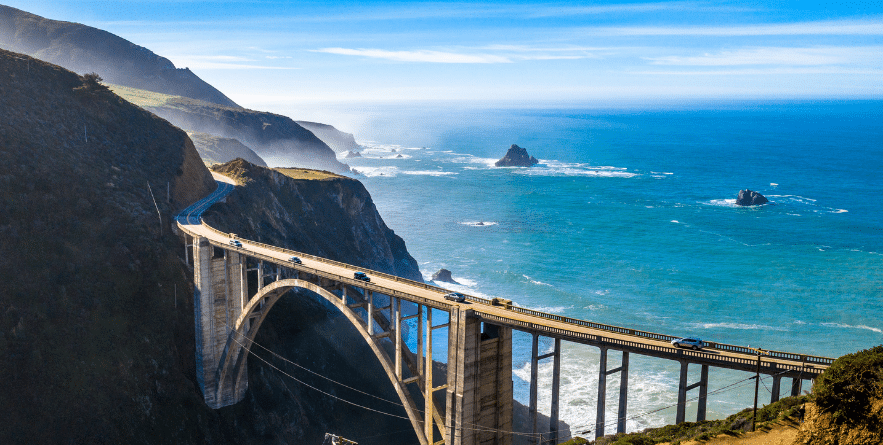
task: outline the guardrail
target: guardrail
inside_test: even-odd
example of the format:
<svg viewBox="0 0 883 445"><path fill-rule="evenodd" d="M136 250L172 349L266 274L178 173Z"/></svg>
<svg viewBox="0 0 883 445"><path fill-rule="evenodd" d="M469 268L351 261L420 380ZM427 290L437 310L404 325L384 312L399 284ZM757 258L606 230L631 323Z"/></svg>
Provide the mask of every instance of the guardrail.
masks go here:
<svg viewBox="0 0 883 445"><path fill-rule="evenodd" d="M288 255L302 257L318 262L347 269L361 269L371 273L371 275L444 295L451 291L443 288L381 272L357 267L352 265L247 239L237 237L233 234L223 232L202 222L201 214L205 209L200 210L197 215L192 215L191 209L197 203L182 212L176 220L181 229L187 232L179 217L189 210L191 213L185 218L198 217L202 226L222 237L235 238L253 245ZM669 342L680 337L603 324L534 310L510 304L503 305L506 309L530 316L552 321L648 339ZM424 304L443 309L451 306L418 296L380 287L371 283L361 282L349 277L338 276L303 266L279 261L280 264L320 276L379 292L386 295L420 301ZM764 356L772 358L829 366L836 359L832 358L770 350L764 350ZM758 355L754 348L715 342L707 342L709 348L749 355ZM499 299L486 299L465 294L467 301L492 306L500 306ZM553 333L557 328L546 327L538 329L534 326L541 326L534 323L532 330L540 330ZM561 331L570 336L579 336L587 334L571 331ZM275 262L280 260L268 257L270 261ZM225 249L233 246L221 244ZM509 319L510 324L518 321ZM491 316L489 313L482 316Z"/></svg>

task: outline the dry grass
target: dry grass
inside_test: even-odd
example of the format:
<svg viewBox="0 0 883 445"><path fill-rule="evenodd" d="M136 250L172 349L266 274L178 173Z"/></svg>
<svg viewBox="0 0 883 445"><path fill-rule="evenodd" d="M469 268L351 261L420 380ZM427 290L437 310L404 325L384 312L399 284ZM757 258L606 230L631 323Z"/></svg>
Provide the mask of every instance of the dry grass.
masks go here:
<svg viewBox="0 0 883 445"><path fill-rule="evenodd" d="M319 180L342 178L344 177L327 171L301 168L275 168L274 170L294 179Z"/></svg>

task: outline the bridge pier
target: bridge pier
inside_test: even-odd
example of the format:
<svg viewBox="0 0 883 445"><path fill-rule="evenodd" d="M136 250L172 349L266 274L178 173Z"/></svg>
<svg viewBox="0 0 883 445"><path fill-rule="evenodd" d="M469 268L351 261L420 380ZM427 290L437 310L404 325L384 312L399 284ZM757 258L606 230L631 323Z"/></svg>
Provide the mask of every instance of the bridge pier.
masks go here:
<svg viewBox="0 0 883 445"><path fill-rule="evenodd" d="M484 332L481 332L481 322L473 316L472 310L465 310L455 306L451 309L450 316L448 359L448 382L446 398L446 408L445 443L453 445L511 445L512 418L513 393L512 380L512 333L511 328L484 323Z"/></svg>
<svg viewBox="0 0 883 445"><path fill-rule="evenodd" d="M681 364L676 417L675 424L684 423L686 415L686 406L687 392L693 388L700 387L700 394L698 399L697 416L697 422L704 421L706 416L707 388L708 384L708 365L703 364L701 368L701 376L699 381L691 385L687 386L688 371L689 361L683 360Z"/></svg>
<svg viewBox="0 0 883 445"><path fill-rule="evenodd" d="M607 371L607 354L608 348L600 347L599 377L596 418L596 426L595 433L596 439L605 435L606 413L606 376L619 372L621 377L618 409L617 418L617 433L625 432L627 405L629 353L625 351L622 352L622 359L621 366Z"/></svg>
<svg viewBox="0 0 883 445"><path fill-rule="evenodd" d="M206 238L197 238L193 242L195 295L196 365L197 379L207 405L215 409L235 403L242 398L247 387L247 382L236 390L232 388L219 388L217 371L224 355L228 335L247 302L245 257L236 252L224 249L215 249ZM216 250L223 252L221 256L215 257Z"/></svg>

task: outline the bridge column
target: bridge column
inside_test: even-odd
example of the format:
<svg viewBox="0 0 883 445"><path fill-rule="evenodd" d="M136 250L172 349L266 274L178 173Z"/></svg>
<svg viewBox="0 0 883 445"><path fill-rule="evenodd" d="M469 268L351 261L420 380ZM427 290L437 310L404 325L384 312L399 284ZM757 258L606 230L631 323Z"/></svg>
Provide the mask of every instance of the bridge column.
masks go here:
<svg viewBox="0 0 883 445"><path fill-rule="evenodd" d="M512 430L512 406L513 402L511 348L511 329L484 323L484 333L480 331L480 321L473 316L473 312L455 307L451 311L449 332L448 383L446 398L446 443L453 445L512 445L512 435L505 432Z"/></svg>
<svg viewBox="0 0 883 445"><path fill-rule="evenodd" d="M242 296L244 284L244 257L236 252L224 250L223 256L214 258L215 247L210 244L206 238L199 238L194 241L194 278L195 286L194 305L196 340L196 362L197 379L207 405L215 409L238 402L244 395L247 385L241 385L241 389L219 387L217 379L218 370L225 350L228 334L243 308Z"/></svg>
<svg viewBox="0 0 883 445"><path fill-rule="evenodd" d="M773 380L771 392L771 399L770 403L774 403L778 401L780 397L781 387L781 376L777 375L773 376Z"/></svg>
<svg viewBox="0 0 883 445"><path fill-rule="evenodd" d="M686 397L687 393L688 361L680 361L681 365L679 383L676 417L675 423L678 424L685 422Z"/></svg>

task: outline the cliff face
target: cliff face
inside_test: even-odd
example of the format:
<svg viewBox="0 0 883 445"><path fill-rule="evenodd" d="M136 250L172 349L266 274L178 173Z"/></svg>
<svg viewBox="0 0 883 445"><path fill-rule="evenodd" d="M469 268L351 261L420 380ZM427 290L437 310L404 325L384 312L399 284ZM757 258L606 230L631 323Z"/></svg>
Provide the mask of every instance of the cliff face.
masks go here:
<svg viewBox="0 0 883 445"><path fill-rule="evenodd" d="M27 54L82 74L96 72L109 82L148 90L194 98L227 106L238 107L234 102L186 68L178 69L167 59L159 56L147 49L108 32L80 24L47 19L8 6L0 5L0 48Z"/></svg>
<svg viewBox="0 0 883 445"><path fill-rule="evenodd" d="M229 162L237 158L242 158L253 164L266 167L267 166L263 159L252 150L237 140L230 138L224 138L204 133L192 132L188 132L188 135L192 140L197 151L205 162L210 165L213 164Z"/></svg>
<svg viewBox="0 0 883 445"><path fill-rule="evenodd" d="M178 257L183 253L179 239L170 232L171 217L176 211L215 189L215 184L184 132L68 70L22 55L0 50L0 171L0 314L0 399L4 420L0 425L0 443L119 443L196 442L220 428L215 415L205 408L194 381L192 291L190 273Z"/></svg>
<svg viewBox="0 0 883 445"><path fill-rule="evenodd" d="M237 178L245 184L227 198L227 203L214 206L205 216L206 222L221 230L235 233L244 238L281 246L342 262L393 274L418 281L423 281L416 262L408 253L404 241L385 225L365 187L355 179L329 174L322 174L322 179L296 179L292 177L316 173L300 170L284 170L287 174L275 170L259 167L242 160L236 160L226 164L215 166L215 171Z"/></svg>
<svg viewBox="0 0 883 445"><path fill-rule="evenodd" d="M296 121L296 123L310 131L324 142L337 153L348 152L357 152L362 150L362 147L356 143L354 136L350 133L345 133L330 125L305 121Z"/></svg>

